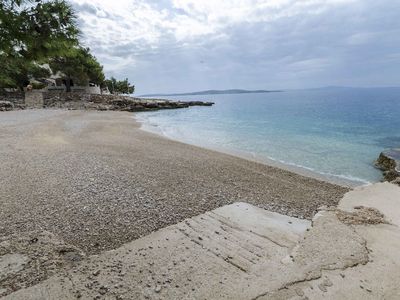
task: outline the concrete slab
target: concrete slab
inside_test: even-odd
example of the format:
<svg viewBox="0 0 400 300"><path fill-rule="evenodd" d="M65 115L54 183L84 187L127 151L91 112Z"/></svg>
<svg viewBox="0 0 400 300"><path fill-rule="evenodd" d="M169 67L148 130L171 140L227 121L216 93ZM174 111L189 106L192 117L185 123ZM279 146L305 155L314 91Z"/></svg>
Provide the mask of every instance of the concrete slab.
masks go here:
<svg viewBox="0 0 400 300"><path fill-rule="evenodd" d="M356 211L353 207L363 206L377 209L385 215L386 219L393 224L361 225L345 226L348 230L352 230L357 239L363 240L367 249L368 259L351 267L328 269L323 269L319 277L287 285L285 289L281 289L268 294L264 297L259 297L258 300L293 299L346 299L350 300L357 299L400 299L400 229L398 223L400 216L400 187L389 183L379 183L358 188L346 194L339 204L339 208L351 212ZM339 243L343 241L339 232L325 231L327 241L323 242L324 237L312 233L312 237L326 246L329 240L333 242L339 238ZM322 212L314 218L313 228L315 228L315 221L321 221L326 222L326 213L331 216L333 212ZM305 243L305 247L313 246L304 253L311 253L317 250L314 243ZM341 247L339 244L332 246L330 255L336 255ZM337 225L331 224L331 228L339 229ZM307 264L311 262L306 259Z"/></svg>
<svg viewBox="0 0 400 300"><path fill-rule="evenodd" d="M342 200L340 202L338 208L347 211L354 211L354 206L363 206L376 208L385 215L386 219L391 223L400 226L400 211L397 209L400 208L400 187L396 185L386 182L382 182L371 185L359 187L350 192L346 193Z"/></svg>
<svg viewBox="0 0 400 300"><path fill-rule="evenodd" d="M17 273L23 269L26 263L28 263L29 259L28 257L20 254L14 253L12 254L7 254L0 256L0 280L3 280L9 276Z"/></svg>
<svg viewBox="0 0 400 300"><path fill-rule="evenodd" d="M92 299L96 297L104 299L252 299L265 292L267 288L277 288L282 285L282 279L280 275L288 266L280 261L288 256L304 232L312 224L308 221L269 212L245 203L235 203L215 210L166 228L128 244L116 250L106 252L98 256L93 256L76 268L65 274L57 275L38 285L9 295L6 299L73 299L79 296L84 299Z"/></svg>
<svg viewBox="0 0 400 300"><path fill-rule="evenodd" d="M4 298L8 299L209 299L336 299L399 299L400 275L400 232L398 226L389 224L369 225L346 225L339 220L335 210L321 211L311 222L268 212L245 203L235 203L192 218L180 223L163 229L111 251L89 258L78 266L54 276L35 286L20 290ZM389 202L393 204L390 220L396 220L400 210L400 204L390 196L386 197L386 190L379 187L370 187L368 193L363 189L348 193L341 204L342 208L365 205L367 201L385 211ZM387 199L377 204L369 198L381 199ZM400 190L392 190L390 185L389 190L397 194Z"/></svg>

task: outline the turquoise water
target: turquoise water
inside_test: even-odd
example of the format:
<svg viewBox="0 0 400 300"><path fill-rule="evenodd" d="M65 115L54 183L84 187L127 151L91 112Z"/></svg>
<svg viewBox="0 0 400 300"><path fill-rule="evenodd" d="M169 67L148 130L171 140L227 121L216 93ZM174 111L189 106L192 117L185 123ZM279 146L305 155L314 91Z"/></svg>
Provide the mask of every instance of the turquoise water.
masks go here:
<svg viewBox="0 0 400 300"><path fill-rule="evenodd" d="M309 90L272 93L170 97L171 99L190 100L210 100L215 102L214 107L192 107L188 109L155 111L140 113L139 120L148 128L156 130L170 138L200 146L244 153L260 160L274 160L284 164L299 167L332 178L339 178L360 185L381 180L381 173L373 167L373 162L383 149L400 146L400 88L342 89L331 89Z"/></svg>

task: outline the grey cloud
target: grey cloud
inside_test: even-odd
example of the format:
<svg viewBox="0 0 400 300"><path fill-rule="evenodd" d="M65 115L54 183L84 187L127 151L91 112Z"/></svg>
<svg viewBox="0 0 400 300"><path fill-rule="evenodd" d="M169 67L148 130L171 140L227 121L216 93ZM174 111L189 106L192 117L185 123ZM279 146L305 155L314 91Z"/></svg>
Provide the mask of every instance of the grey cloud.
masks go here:
<svg viewBox="0 0 400 300"><path fill-rule="evenodd" d="M355 85L360 86L397 85L400 72L400 24L400 2L385 0L378 1L364 0L330 8L316 14L300 13L267 21L253 22L246 20L221 28L214 34L200 36L185 40L177 40L171 29L158 24L154 28L160 35L157 45L151 45L144 39L135 39L131 42L110 42L94 43L90 45L94 52L108 58L103 62L107 70L107 64L113 64L112 58L133 61L131 65L125 65L107 75L132 78L135 82L139 93L187 91L214 88L298 88L331 85ZM184 11L172 9L169 1L164 0L152 5L156 9L167 10L171 16L185 15ZM81 9L87 13L98 15L89 4ZM124 20L127 28L137 25L129 20Z"/></svg>
<svg viewBox="0 0 400 300"><path fill-rule="evenodd" d="M87 3L80 4L76 3L73 3L74 9L79 13L85 13L92 14L96 15L97 11L96 7L94 5Z"/></svg>

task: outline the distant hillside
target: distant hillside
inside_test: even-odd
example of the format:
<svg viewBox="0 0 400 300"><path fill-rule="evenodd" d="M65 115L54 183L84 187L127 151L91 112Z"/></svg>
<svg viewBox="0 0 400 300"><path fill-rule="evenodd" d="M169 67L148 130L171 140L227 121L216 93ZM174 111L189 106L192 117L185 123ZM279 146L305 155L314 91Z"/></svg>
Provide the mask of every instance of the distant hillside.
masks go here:
<svg viewBox="0 0 400 300"><path fill-rule="evenodd" d="M149 94L141 95L142 97L167 96L183 96L202 95L225 94L234 94L255 93L263 93L278 92L282 92L278 90L254 90L234 89L229 89L227 90L209 90L194 92L181 93L161 94Z"/></svg>

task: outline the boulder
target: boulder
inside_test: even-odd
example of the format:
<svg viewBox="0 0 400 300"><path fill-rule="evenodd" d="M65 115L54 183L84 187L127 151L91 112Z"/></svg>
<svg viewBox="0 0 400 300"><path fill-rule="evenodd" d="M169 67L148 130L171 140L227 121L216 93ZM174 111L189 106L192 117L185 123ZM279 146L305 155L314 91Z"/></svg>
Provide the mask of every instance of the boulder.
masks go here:
<svg viewBox="0 0 400 300"><path fill-rule="evenodd" d="M391 183L396 184L400 186L400 177L398 177L392 181L391 182Z"/></svg>
<svg viewBox="0 0 400 300"><path fill-rule="evenodd" d="M391 149L381 152L379 157L375 163L376 167L383 171L383 175L385 180L391 182L396 180L397 182L400 175L400 148L394 148L396 149Z"/></svg>
<svg viewBox="0 0 400 300"><path fill-rule="evenodd" d="M195 101L190 101L185 103L188 103L189 106L211 106L215 103L211 102Z"/></svg>
<svg viewBox="0 0 400 300"><path fill-rule="evenodd" d="M14 106L12 102L8 101L0 101L0 111L9 111L14 109Z"/></svg>

